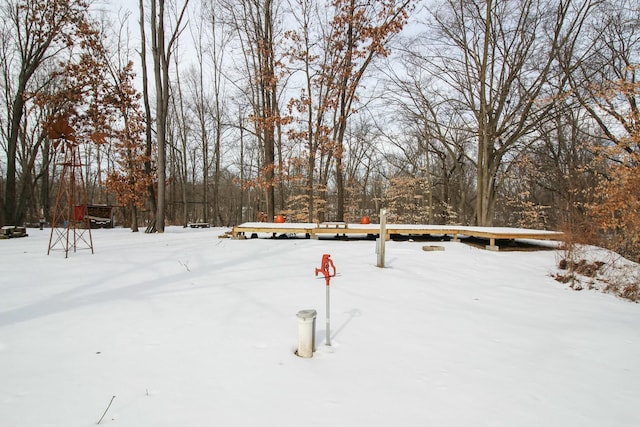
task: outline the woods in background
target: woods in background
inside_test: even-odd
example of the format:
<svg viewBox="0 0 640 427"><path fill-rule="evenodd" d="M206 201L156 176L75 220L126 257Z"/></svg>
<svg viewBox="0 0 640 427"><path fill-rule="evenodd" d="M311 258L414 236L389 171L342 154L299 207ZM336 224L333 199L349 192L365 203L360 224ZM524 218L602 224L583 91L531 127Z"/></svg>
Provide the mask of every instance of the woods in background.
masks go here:
<svg viewBox="0 0 640 427"><path fill-rule="evenodd" d="M119 205L118 220L124 226L162 232L165 225L195 222L228 225L284 214L292 221L357 220L363 215L375 218L381 207L388 207L393 222L471 224L560 229L582 240L607 245L632 258L640 255L638 158L640 139L638 109L639 8L632 0L546 1L520 0L439 0L431 3L414 0L228 0L193 1L140 0L133 10L105 13L99 4L82 0L6 1L1 8L0 41L2 99L0 121L0 224L35 222L42 215L49 219L57 180L56 157L60 155L46 129L56 120L67 119L82 150L85 179L90 203Z"/></svg>

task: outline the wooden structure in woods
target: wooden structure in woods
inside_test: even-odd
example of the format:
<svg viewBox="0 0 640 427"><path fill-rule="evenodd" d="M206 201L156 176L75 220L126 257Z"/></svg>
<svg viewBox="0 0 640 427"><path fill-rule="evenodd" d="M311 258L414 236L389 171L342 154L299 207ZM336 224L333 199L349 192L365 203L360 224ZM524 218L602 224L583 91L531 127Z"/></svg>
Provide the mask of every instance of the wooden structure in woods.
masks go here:
<svg viewBox="0 0 640 427"><path fill-rule="evenodd" d="M99 228L114 228L114 211L115 207L111 205L101 204L96 204L94 205L90 204L86 206L86 213L89 219L90 228L94 229Z"/></svg>
<svg viewBox="0 0 640 427"><path fill-rule="evenodd" d="M389 240L394 236L412 237L443 236L457 240L461 237L473 237L488 240L487 250L499 250L498 241L511 241L517 239L550 240L562 240L563 233L554 231L499 227L489 227L434 225L386 224L385 239ZM303 234L307 237L315 238L341 236L345 237L380 236L380 224L355 224L340 222L316 223L275 223L251 222L232 227L231 238L245 238L249 235L261 233L267 233L271 235L284 234Z"/></svg>
<svg viewBox="0 0 640 427"><path fill-rule="evenodd" d="M3 226L0 230L0 239L6 239L20 237L24 237L28 236L27 232L26 227L20 226Z"/></svg>

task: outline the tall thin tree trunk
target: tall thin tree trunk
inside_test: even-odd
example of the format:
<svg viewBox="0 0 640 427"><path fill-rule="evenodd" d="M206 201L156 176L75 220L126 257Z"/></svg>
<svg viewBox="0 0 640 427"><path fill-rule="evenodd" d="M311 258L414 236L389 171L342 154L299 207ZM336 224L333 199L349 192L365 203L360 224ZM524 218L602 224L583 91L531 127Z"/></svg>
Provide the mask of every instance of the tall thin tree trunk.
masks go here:
<svg viewBox="0 0 640 427"><path fill-rule="evenodd" d="M152 217L146 232L155 232L155 214L157 210L156 191L155 192L152 164L153 147L152 128L152 119L149 96L148 85L148 75L146 53L146 37L143 0L139 0L139 4L141 41L141 48L140 53L142 69L142 78L143 100L146 122L145 134L146 136L146 144L145 153L146 159L144 163L145 174L150 177L149 184L147 188L150 210Z"/></svg>
<svg viewBox="0 0 640 427"><path fill-rule="evenodd" d="M139 230L138 217L138 213L137 208L134 203L131 203L131 231L134 232L138 232Z"/></svg>
<svg viewBox="0 0 640 427"><path fill-rule="evenodd" d="M167 139L167 124L169 101L169 73L170 61L173 47L180 33L180 28L189 0L185 0L180 13L175 22L175 27L167 42L165 42L165 0L151 0L151 28L152 48L156 94L156 127L158 160L157 164L158 184L158 193L156 215L156 232L164 232L166 209L166 193Z"/></svg>
<svg viewBox="0 0 640 427"><path fill-rule="evenodd" d="M19 130L24 110L24 101L23 96L26 85L26 80L24 76L24 72L22 72L19 78L18 87L15 97L12 104L12 109L8 143L5 188L5 223L13 225L20 225L20 216L17 210L17 171L16 167L17 155L17 149L19 134Z"/></svg>
<svg viewBox="0 0 640 427"><path fill-rule="evenodd" d="M240 143L240 223L243 223L245 221L244 208L245 204L244 203L245 196L244 183L245 176L244 175L244 132L242 116L241 110L239 107L239 118L238 116L239 124L239 129L240 133L239 137Z"/></svg>
<svg viewBox="0 0 640 427"><path fill-rule="evenodd" d="M164 0L151 0L151 24L154 79L156 92L156 132L158 159L157 164L158 189L157 198L156 220L155 227L157 232L164 232L165 223L166 201L166 136L167 114L166 110L168 93L168 82L164 81L165 74L164 72L168 65L166 65L164 31Z"/></svg>
<svg viewBox="0 0 640 427"><path fill-rule="evenodd" d="M488 185L489 179L489 167L491 138L489 134L488 106L487 87L489 60L488 62L490 40L492 24L492 0L487 0L486 5L486 15L481 67L479 71L480 86L479 101L478 139L477 170L477 188L476 211L476 224L480 226L490 225L488 215L488 202L490 195L489 193L490 189Z"/></svg>
<svg viewBox="0 0 640 427"><path fill-rule="evenodd" d="M50 218L49 214L50 208L50 175L51 171L50 164L51 163L50 156L50 140L47 138L44 143L41 150L42 164L40 173L41 177L40 199L41 211L41 217L48 219Z"/></svg>
<svg viewBox="0 0 640 427"><path fill-rule="evenodd" d="M433 224L434 213L433 204L433 185L431 177L430 158L430 146L429 131L427 127L424 135L425 141L425 177L428 194L427 203L428 201L428 223ZM425 122L425 128L427 126Z"/></svg>

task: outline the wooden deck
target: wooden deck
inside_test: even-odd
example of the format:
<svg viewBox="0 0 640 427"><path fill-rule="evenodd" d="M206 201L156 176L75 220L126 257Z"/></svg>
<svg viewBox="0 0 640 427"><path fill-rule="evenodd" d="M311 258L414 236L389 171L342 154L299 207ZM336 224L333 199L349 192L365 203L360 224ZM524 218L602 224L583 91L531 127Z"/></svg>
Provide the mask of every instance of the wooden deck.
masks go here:
<svg viewBox="0 0 640 427"><path fill-rule="evenodd" d="M436 235L449 236L456 241L461 237L474 237L488 240L487 249L498 250L497 241L502 240L528 239L539 240L562 240L563 233L554 231L499 227L450 226L444 225L420 225L398 224L386 224L386 240L390 240L391 236L397 235L404 236L427 236ZM244 238L253 234L264 233L274 235L281 234L301 234L311 238L334 236L354 237L371 235L380 236L380 224L355 224L339 222L315 223L281 223L249 222L234 227L231 234L233 238Z"/></svg>

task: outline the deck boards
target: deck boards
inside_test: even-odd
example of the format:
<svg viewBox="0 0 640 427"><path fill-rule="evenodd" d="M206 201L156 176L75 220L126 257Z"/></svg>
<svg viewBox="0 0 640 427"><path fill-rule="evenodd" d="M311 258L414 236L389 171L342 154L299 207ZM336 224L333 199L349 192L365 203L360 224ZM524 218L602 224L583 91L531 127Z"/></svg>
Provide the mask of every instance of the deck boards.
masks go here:
<svg viewBox="0 0 640 427"><path fill-rule="evenodd" d="M469 226L435 225L386 224L386 239L389 240L392 235L416 236L439 235L445 235L457 239L461 236L475 237L490 240L487 249L498 250L496 240L530 239L539 240L562 240L563 233L555 231L502 227L481 227ZM340 235L344 236L373 235L378 236L380 232L380 224L363 224L337 223L281 223L249 222L233 227L232 238L244 237L248 234L259 233L282 234L304 234L312 238L321 236Z"/></svg>

